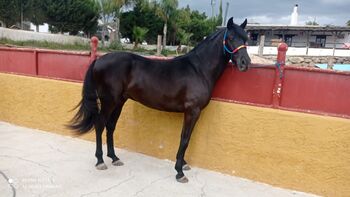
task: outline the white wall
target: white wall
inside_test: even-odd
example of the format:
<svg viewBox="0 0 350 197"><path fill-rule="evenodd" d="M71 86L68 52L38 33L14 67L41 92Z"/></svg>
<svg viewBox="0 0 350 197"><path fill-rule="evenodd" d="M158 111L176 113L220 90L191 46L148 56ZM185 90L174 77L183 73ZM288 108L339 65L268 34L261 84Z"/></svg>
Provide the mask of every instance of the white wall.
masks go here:
<svg viewBox="0 0 350 197"><path fill-rule="evenodd" d="M287 55L295 56L299 56L306 55L306 48L290 47L289 46L287 53Z"/></svg>
<svg viewBox="0 0 350 197"><path fill-rule="evenodd" d="M249 54L258 54L258 48L260 47L256 46L247 46L247 50Z"/></svg>
<svg viewBox="0 0 350 197"><path fill-rule="evenodd" d="M350 57L350 49L338 49L340 50L335 50L335 56Z"/></svg>
<svg viewBox="0 0 350 197"><path fill-rule="evenodd" d="M17 41L25 41L30 40L41 41L45 41L64 44L73 44L78 43L80 44L89 43L90 39L74 36L70 36L58 34L43 33L31 32L32 31L17 30L5 28L0 27L0 38L5 38Z"/></svg>
<svg viewBox="0 0 350 197"><path fill-rule="evenodd" d="M333 54L333 49L325 49L313 48L309 48L308 55L313 56L332 56Z"/></svg>
<svg viewBox="0 0 350 197"><path fill-rule="evenodd" d="M315 48L309 48L308 52L308 56L333 56L333 49ZM292 47L288 47L287 55L294 56L302 56L306 55L306 48ZM337 56L350 57L350 50L348 49L336 49L335 52L335 56ZM277 55L277 47L264 47L263 54L266 55ZM248 46L248 53L251 54L258 54L258 46Z"/></svg>

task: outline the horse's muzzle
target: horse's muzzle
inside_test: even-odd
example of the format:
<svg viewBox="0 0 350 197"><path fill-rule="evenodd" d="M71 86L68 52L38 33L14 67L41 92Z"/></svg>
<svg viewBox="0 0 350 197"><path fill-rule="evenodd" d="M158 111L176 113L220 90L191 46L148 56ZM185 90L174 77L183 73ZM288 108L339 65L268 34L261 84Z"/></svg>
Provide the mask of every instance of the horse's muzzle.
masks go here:
<svg viewBox="0 0 350 197"><path fill-rule="evenodd" d="M250 58L241 57L237 63L237 68L238 66L239 71L243 72L247 71L249 66L251 62Z"/></svg>

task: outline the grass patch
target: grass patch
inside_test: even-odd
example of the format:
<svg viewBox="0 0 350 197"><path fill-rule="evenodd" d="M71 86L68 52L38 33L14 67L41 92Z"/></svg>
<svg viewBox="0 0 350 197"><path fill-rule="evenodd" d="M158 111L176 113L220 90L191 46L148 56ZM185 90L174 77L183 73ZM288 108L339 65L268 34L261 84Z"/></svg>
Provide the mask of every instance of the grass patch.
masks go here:
<svg viewBox="0 0 350 197"><path fill-rule="evenodd" d="M75 44L63 44L50 42L44 41L26 40L28 41L16 41L4 38L0 38L0 44L7 45L11 45L23 47L40 48L50 49L61 50L81 50L88 51L91 49L90 48L89 44L73 43Z"/></svg>
<svg viewBox="0 0 350 197"><path fill-rule="evenodd" d="M89 43L83 44L79 43L69 44L63 44L51 42L43 41L28 40L26 41L16 41L5 38L0 38L0 45L8 45L18 47L39 48L47 49L60 50L82 51L89 51L91 50L90 45ZM99 46L98 49L99 52L107 52L124 51L136 53L142 55L154 55L156 54L156 50L147 50L140 47L135 49L125 49L120 43L114 42L107 47L103 47ZM177 55L175 51L163 50L162 53L163 56L175 56Z"/></svg>

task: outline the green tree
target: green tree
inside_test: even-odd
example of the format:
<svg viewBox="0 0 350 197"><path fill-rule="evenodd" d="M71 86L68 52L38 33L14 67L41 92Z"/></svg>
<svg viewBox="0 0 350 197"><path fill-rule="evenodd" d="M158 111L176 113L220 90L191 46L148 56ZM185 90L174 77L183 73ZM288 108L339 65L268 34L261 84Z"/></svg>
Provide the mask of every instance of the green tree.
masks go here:
<svg viewBox="0 0 350 197"><path fill-rule="evenodd" d="M165 49L167 38L167 30L169 21L172 16L174 16L174 14L178 6L178 0L153 0L153 4L154 4L156 8L156 12L158 16L162 19L164 23L163 30L163 49Z"/></svg>
<svg viewBox="0 0 350 197"><path fill-rule="evenodd" d="M145 38L146 34L147 34L148 30L147 28L140 27L138 26L134 26L133 31L133 38L135 43L134 48L138 48L138 44L142 42Z"/></svg>
<svg viewBox="0 0 350 197"><path fill-rule="evenodd" d="M0 0L0 20L4 22L7 28L18 23L22 24L21 23L23 20L28 18L30 5L30 0L11 0L13 1L5 0Z"/></svg>
<svg viewBox="0 0 350 197"><path fill-rule="evenodd" d="M28 20L35 24L35 25L39 25L44 23L46 19L45 14L43 7L44 3L47 3L43 0L15 0L11 1L5 0L0 0L0 20L1 20L5 23L7 27L9 27L13 25L20 24L24 20Z"/></svg>
<svg viewBox="0 0 350 197"><path fill-rule="evenodd" d="M155 13L156 8L148 3L148 1L142 0L136 0L133 9L127 12L122 13L120 20L121 21L120 26L120 31L122 36L131 39L133 42L133 30L134 26L141 26L146 28L149 30L144 39L149 43L155 44L157 41L157 35L161 34L163 25L162 19Z"/></svg>
<svg viewBox="0 0 350 197"><path fill-rule="evenodd" d="M5 23L5 27L9 27L15 24L20 21L20 9L18 6L18 5L17 1L0 0L0 20Z"/></svg>
<svg viewBox="0 0 350 197"><path fill-rule="evenodd" d="M186 6L188 7L184 8L178 9L176 13L175 22L178 28L182 28L183 29L189 26L189 25L191 21L191 14L192 14L190 9L188 5Z"/></svg>
<svg viewBox="0 0 350 197"><path fill-rule="evenodd" d="M350 20L348 20L346 24L348 25L346 26L350 26Z"/></svg>
<svg viewBox="0 0 350 197"><path fill-rule="evenodd" d="M47 20L46 14L45 11L45 5L46 1L44 0L30 0L30 6L28 11L29 15L28 16L28 20L33 23L36 27L36 31L39 32L39 25L43 25Z"/></svg>
<svg viewBox="0 0 350 197"><path fill-rule="evenodd" d="M209 35L212 31L212 21L211 19L207 19L207 15L206 17L205 13L200 13L199 11L195 10L196 11L192 11L191 14L190 18L191 18L190 22L187 28L184 29L187 30L185 31L194 33L193 37L192 38L195 42L199 42L203 40L205 36Z"/></svg>
<svg viewBox="0 0 350 197"><path fill-rule="evenodd" d="M183 43L181 35L184 32L192 34L191 39L191 44L194 44L203 40L203 38L212 32L217 26L221 25L221 21L220 12L219 10L219 16L212 18L208 18L205 13L201 13L197 11L192 11L187 5L187 7L174 10L170 16L171 16L168 21L167 33L169 34L167 41L169 41L173 44ZM162 29L164 29L164 19L159 16L159 6L154 4L156 3L153 0L150 4L148 0L135 0L134 7L129 11L121 14L121 32L123 36L128 38L133 39L133 30L132 32L134 26L141 26L149 29L145 39L149 43L156 43L157 35L162 34Z"/></svg>
<svg viewBox="0 0 350 197"><path fill-rule="evenodd" d="M182 29L178 29L178 37L180 41L180 45L181 44L187 45L187 52L189 52L190 44L190 40L193 35L193 33L190 33L183 30Z"/></svg>
<svg viewBox="0 0 350 197"><path fill-rule="evenodd" d="M93 0L75 0L65 1L47 0L44 7L46 12L47 22L49 26L50 31L55 32L68 32L73 35L76 35L79 31L83 31L87 34L93 33L97 28L98 23L97 22L99 17L98 12L98 8Z"/></svg>

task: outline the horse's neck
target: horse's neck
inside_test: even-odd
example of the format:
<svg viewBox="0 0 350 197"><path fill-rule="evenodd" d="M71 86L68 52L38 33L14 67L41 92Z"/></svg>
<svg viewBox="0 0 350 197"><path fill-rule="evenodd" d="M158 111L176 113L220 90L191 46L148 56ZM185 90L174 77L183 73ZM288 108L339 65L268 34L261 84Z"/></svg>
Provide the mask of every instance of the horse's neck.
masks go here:
<svg viewBox="0 0 350 197"><path fill-rule="evenodd" d="M214 85L223 72L229 60L229 58L224 54L223 49L222 42L223 36L223 32L220 32L215 39L212 40L202 44L194 51L193 55L199 60L200 64L201 65L197 65L201 70L209 82L213 85Z"/></svg>

